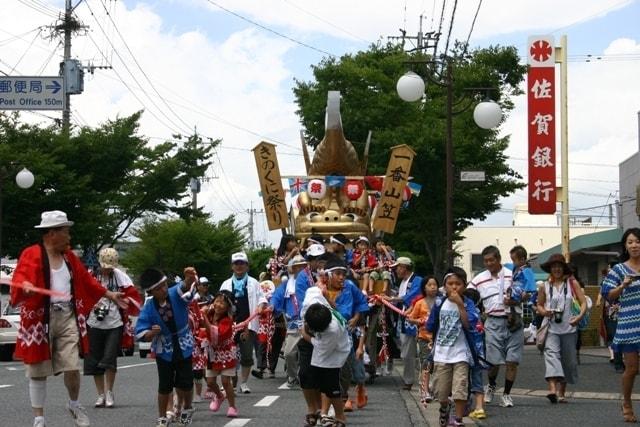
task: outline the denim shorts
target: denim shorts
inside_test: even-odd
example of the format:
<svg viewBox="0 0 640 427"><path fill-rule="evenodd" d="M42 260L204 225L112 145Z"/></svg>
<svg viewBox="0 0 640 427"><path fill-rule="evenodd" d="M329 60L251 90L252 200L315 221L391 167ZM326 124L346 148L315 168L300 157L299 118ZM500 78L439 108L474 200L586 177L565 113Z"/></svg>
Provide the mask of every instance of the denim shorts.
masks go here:
<svg viewBox="0 0 640 427"><path fill-rule="evenodd" d="M484 393L483 380L483 370L480 366L470 367L470 391L473 395L473 393Z"/></svg>

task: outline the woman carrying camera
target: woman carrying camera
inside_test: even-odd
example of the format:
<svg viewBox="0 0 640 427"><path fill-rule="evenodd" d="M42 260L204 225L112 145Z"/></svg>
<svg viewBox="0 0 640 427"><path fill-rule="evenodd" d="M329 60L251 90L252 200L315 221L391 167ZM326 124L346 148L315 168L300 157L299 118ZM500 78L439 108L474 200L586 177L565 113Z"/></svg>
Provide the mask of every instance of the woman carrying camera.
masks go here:
<svg viewBox="0 0 640 427"><path fill-rule="evenodd" d="M113 388L117 367L117 357L124 342L129 341L133 346L133 331L127 315L138 315L139 309L141 299L130 277L124 272L116 267L118 263L118 252L112 248L103 248L99 254L100 270L97 279L104 287L113 292L120 292L124 294L124 298L132 300L137 304L130 304L127 312L121 311L117 305L105 298L100 299L93 308L87 321L89 340L89 353L84 360L84 375L93 375L98 395L94 407L105 407L110 408L114 406L114 399Z"/></svg>
<svg viewBox="0 0 640 427"><path fill-rule="evenodd" d="M537 304L538 312L544 319L541 326L549 325L547 336L545 341L544 356L546 372L545 377L548 383L549 391L547 397L552 404L561 403L566 403L565 395L567 383L574 384L578 378L576 345L577 339L577 325L586 312L587 304L583 291L571 276L571 271L562 254L552 254L547 261L541 265L542 270L551 274L544 284L544 292L539 292ZM577 299L580 305L580 312L574 316L571 311L573 297Z"/></svg>

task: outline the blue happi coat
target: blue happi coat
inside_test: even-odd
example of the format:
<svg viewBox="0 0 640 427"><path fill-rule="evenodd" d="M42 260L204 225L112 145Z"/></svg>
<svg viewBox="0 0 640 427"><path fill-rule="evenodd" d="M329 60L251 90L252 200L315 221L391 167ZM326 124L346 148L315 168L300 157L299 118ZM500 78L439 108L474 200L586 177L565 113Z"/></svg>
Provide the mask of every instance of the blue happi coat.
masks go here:
<svg viewBox="0 0 640 427"><path fill-rule="evenodd" d="M146 333L151 330L153 325L159 325L161 328L161 333L155 336L152 341L151 347L151 351L155 353L157 357L170 362L172 359L174 350L172 333L160 316L157 309L153 298L148 298L140 311L140 315L137 321L135 334L137 339L141 340ZM182 282L168 289L168 295L177 329L178 341L182 355L185 359L191 357L193 351L194 339L188 324L188 306L192 298L183 298L183 293L182 288L183 284Z"/></svg>

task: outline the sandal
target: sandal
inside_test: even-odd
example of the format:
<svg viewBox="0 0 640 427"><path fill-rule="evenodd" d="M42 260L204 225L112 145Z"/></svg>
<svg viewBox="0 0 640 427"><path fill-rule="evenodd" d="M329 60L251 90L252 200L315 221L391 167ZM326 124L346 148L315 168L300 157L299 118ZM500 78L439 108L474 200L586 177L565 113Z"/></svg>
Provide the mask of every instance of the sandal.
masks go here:
<svg viewBox="0 0 640 427"><path fill-rule="evenodd" d="M327 415L325 415L321 417L320 422L320 426L325 427L333 427L337 421L335 418Z"/></svg>
<svg viewBox="0 0 640 427"><path fill-rule="evenodd" d="M558 403L563 404L569 403L568 402L568 401L565 396L559 396L558 399Z"/></svg>
<svg viewBox="0 0 640 427"><path fill-rule="evenodd" d="M446 406L441 406L439 410L439 426L441 427L445 427L448 425L449 421L449 416L450 406L448 405Z"/></svg>
<svg viewBox="0 0 640 427"><path fill-rule="evenodd" d="M558 398L556 394L554 393L550 393L546 395L546 396L552 404L557 404L558 402Z"/></svg>
<svg viewBox="0 0 640 427"><path fill-rule="evenodd" d="M625 404L623 401L622 405L622 409L624 422L633 423L639 422L634 414L634 413L632 404Z"/></svg>
<svg viewBox="0 0 640 427"><path fill-rule="evenodd" d="M320 418L320 411L315 412L317 413L311 413L306 415L305 418L305 427L312 427L317 425L318 421Z"/></svg>

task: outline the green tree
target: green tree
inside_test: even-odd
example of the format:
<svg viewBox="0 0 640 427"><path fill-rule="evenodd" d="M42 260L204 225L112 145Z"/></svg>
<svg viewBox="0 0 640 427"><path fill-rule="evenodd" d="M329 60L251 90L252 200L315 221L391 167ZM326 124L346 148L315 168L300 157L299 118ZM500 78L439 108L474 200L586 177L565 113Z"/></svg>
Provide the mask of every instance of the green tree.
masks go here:
<svg viewBox="0 0 640 427"><path fill-rule="evenodd" d="M147 219L141 227L134 227L132 234L139 239L139 243L130 249L124 256L122 262L134 275L138 275L145 269L151 267L159 268L170 277L183 276L183 269L188 266L195 267L199 275L207 277L212 284L212 289L217 289L224 280L230 277L230 254L237 251L241 250L245 240L240 228L231 216L217 223L213 223L203 218L197 218L189 221L182 219L158 220L152 221Z"/></svg>
<svg viewBox="0 0 640 427"><path fill-rule="evenodd" d="M202 212L193 210L190 203L188 186L190 179L203 176L210 163L211 151L220 140L204 141L198 134L185 138L177 134L173 140L151 146L147 139L138 134L140 113L108 122L97 128L82 128L69 137L55 127L41 127L20 122L18 114L0 116L0 166L6 169L3 190L3 253L16 256L23 246L36 240L38 236L33 227L38 222L41 211L57 209L65 211L75 223L72 234L74 245L95 250L106 244L112 244L127 233L132 224L147 215L176 215L183 218L202 217ZM35 176L34 186L28 190L19 189L11 178L16 171L17 164L27 166Z"/></svg>
<svg viewBox="0 0 640 427"><path fill-rule="evenodd" d="M250 270L249 274L253 277L258 279L260 274L261 273L269 270L266 267L270 260L274 255L274 249L271 247L260 247L252 249L246 251L250 262Z"/></svg>
<svg viewBox="0 0 640 427"><path fill-rule="evenodd" d="M395 89L397 81L408 69L408 63L414 63L414 71L425 76L427 66L419 62L431 59L420 52L406 53L399 47L390 45L379 46L374 45L367 50L337 58L326 58L313 68L314 81L297 81L294 92L300 116L310 145L316 146L324 135L324 114L328 90L339 90L342 95L341 107L343 127L346 135L361 154L369 130L373 131L367 174L384 174L389 158L389 150L392 146L407 143L417 152L411 172L415 182L423 185L421 196L412 199L410 208L402 211L394 235L385 237L395 248L418 254L426 254L436 272L441 272L445 259L446 248L445 229L445 110L446 92L444 88L435 84L428 84L424 102L406 103L399 98ZM454 116L453 124L456 177L462 169L485 170L487 179L481 186L456 182L454 192L454 240L460 240L459 232L469 226L473 220L481 220L499 207L498 199L522 187L521 176L507 165L504 152L509 143L509 137L498 138L497 131L480 129L472 120L472 108ZM521 65L515 47L492 47L473 51L467 55L461 55L462 47L458 44L451 55L455 68L453 91L456 98L461 99L466 93L464 88L477 87L493 87L499 89L499 102L506 115L513 107L511 97L522 93L518 87L527 68ZM479 97L471 96L469 104L480 101Z"/></svg>

